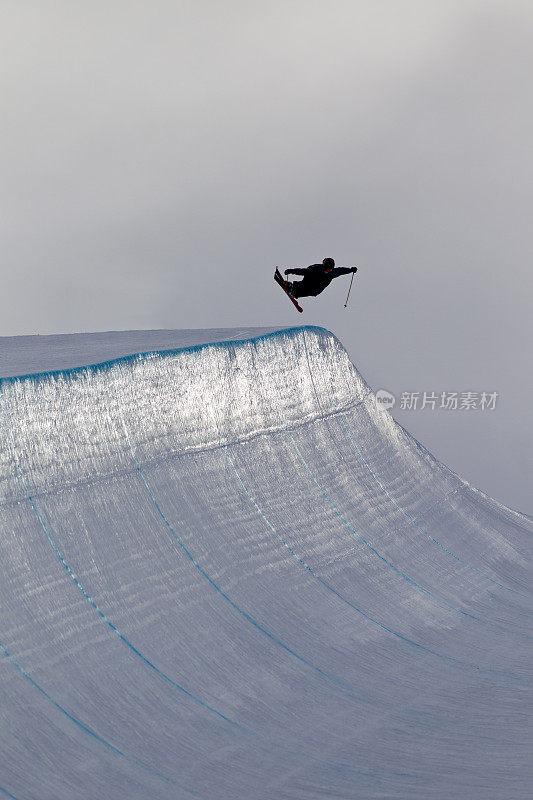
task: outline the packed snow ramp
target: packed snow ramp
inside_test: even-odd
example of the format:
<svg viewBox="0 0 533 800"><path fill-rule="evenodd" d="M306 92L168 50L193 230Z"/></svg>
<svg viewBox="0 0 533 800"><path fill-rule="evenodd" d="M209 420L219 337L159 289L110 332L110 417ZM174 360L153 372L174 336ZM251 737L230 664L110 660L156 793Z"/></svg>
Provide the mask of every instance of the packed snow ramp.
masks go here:
<svg viewBox="0 0 533 800"><path fill-rule="evenodd" d="M190 800L369 800L376 798L515 800L529 797L533 782L528 711L531 657L531 519L491 501L437 461L380 407L338 340L323 328L218 334L217 341L119 357L101 364L2 378L0 389L0 681L0 794L19 800Z"/></svg>

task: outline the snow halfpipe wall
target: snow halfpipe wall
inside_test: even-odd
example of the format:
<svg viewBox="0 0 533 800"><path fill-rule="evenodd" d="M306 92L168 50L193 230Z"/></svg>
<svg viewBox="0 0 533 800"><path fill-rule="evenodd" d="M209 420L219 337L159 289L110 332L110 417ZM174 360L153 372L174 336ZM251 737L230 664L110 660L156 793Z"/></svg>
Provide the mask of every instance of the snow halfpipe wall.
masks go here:
<svg viewBox="0 0 533 800"><path fill-rule="evenodd" d="M106 362L88 367L93 340L67 336L44 361L30 341L26 348L47 371L15 376L21 364L0 382L0 794L18 800L189 800L369 800L376 798L515 800L529 797L533 783L528 709L531 659L531 519L497 504L441 465L381 408L337 339L323 328L304 327L284 330L215 332L163 339L169 350L135 354L161 343L161 336L112 334L97 341Z"/></svg>

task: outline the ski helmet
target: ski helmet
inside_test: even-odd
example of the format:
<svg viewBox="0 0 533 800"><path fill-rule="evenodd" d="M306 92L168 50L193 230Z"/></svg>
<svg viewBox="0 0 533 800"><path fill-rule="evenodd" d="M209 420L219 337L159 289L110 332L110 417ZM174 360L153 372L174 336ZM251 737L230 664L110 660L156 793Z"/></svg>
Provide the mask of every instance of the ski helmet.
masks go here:
<svg viewBox="0 0 533 800"><path fill-rule="evenodd" d="M327 258L323 259L323 264L326 269L333 269L335 265L334 259L332 258Z"/></svg>

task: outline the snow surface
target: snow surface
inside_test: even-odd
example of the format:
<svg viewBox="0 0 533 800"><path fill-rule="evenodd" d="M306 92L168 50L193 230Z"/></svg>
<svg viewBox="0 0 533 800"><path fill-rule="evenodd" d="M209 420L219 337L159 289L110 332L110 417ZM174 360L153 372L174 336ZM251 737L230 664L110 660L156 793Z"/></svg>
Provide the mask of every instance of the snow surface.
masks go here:
<svg viewBox="0 0 533 800"><path fill-rule="evenodd" d="M240 340L254 337L278 330L278 328L240 328L238 329L208 329L113 331L108 332L30 336L0 337L0 377L16 376L70 368L103 362L137 353L180 348L231 339Z"/></svg>
<svg viewBox="0 0 533 800"><path fill-rule="evenodd" d="M187 798L277 800L410 798L512 800L531 797L530 679L531 659L531 520L493 502L439 463L383 411L337 339L324 329L304 327L286 330L148 331L0 340L0 544L0 682L0 793L22 800Z"/></svg>

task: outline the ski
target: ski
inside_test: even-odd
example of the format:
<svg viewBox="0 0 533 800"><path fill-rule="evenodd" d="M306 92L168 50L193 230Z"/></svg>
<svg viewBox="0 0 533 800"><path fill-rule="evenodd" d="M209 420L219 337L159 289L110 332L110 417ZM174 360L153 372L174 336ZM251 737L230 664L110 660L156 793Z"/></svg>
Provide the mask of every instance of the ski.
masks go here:
<svg viewBox="0 0 533 800"><path fill-rule="evenodd" d="M274 280L278 283L300 313L304 312L302 308L297 301L296 298L291 295L286 288L287 281L284 280L277 266L274 275Z"/></svg>

